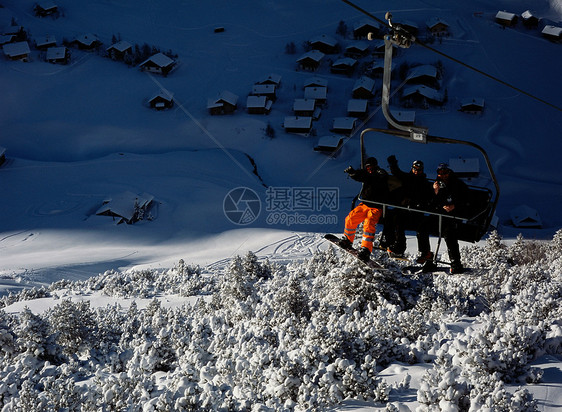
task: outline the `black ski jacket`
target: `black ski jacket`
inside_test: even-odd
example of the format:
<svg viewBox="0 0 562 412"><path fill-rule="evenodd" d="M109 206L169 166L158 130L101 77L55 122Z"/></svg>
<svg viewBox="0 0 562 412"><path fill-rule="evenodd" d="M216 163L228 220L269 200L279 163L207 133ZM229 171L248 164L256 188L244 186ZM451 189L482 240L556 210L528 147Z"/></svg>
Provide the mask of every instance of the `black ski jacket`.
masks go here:
<svg viewBox="0 0 562 412"><path fill-rule="evenodd" d="M353 179L363 183L362 189L360 195L360 200L366 205L370 207L381 207L375 202L387 202L389 193L388 182L388 174L383 168L376 167L371 174L364 169L355 170L348 174Z"/></svg>
<svg viewBox="0 0 562 412"><path fill-rule="evenodd" d="M406 206L417 209L427 209L430 203L433 193L432 184L428 181L425 173L416 174L411 172L405 172L400 169L397 164L390 164L390 170L392 175L398 178L402 185L397 191L395 200L399 205Z"/></svg>
<svg viewBox="0 0 562 412"><path fill-rule="evenodd" d="M440 188L437 194L433 193L431 204L436 212L461 217L466 215L468 211L468 198L469 190L467 185L454 174L454 172L451 172L448 183L438 180ZM453 205L456 207L448 214L442 207L446 205Z"/></svg>

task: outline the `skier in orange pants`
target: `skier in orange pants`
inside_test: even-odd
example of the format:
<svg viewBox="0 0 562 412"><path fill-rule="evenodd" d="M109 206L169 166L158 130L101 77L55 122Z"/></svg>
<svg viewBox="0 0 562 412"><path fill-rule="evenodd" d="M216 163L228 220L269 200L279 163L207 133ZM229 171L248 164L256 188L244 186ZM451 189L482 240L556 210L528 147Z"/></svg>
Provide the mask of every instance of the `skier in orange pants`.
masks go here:
<svg viewBox="0 0 562 412"><path fill-rule="evenodd" d="M379 167L377 160L373 157L369 157L365 163L365 168L357 170L350 167L344 171L353 179L363 183L363 185L360 196L361 203L352 210L345 219L345 224L344 235L339 242L340 246L347 249L351 248L355 237L356 230L358 225L363 222L363 236L358 257L363 260L367 260L372 252L376 226L382 214L380 206L371 201L385 201L388 195L388 173Z"/></svg>

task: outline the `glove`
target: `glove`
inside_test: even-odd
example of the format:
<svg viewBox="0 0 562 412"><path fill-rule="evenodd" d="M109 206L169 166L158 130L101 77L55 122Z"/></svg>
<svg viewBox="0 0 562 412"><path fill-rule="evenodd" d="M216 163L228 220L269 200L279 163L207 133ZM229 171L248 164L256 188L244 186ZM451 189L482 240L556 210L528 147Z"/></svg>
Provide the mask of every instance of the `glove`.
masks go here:
<svg viewBox="0 0 562 412"><path fill-rule="evenodd" d="M396 158L395 155L392 155L387 158L387 159L389 166L395 166L399 163L398 162Z"/></svg>
<svg viewBox="0 0 562 412"><path fill-rule="evenodd" d="M353 174L355 171L355 169L351 166L350 166L343 171L348 174Z"/></svg>

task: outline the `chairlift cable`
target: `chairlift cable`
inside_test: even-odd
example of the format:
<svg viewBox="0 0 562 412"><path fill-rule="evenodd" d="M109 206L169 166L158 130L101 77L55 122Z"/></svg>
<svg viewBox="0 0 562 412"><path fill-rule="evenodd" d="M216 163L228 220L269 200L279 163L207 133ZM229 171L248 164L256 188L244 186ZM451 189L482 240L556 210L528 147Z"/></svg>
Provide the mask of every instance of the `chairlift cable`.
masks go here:
<svg viewBox="0 0 562 412"><path fill-rule="evenodd" d="M483 71L460 60L444 53L422 42L402 27L400 30L409 36L412 41L421 46L429 50L455 62L463 66L510 88L518 92L534 99L557 110L562 112L562 108L539 97L523 90L509 83ZM380 23L384 26L390 29L394 29L389 23L378 18L349 0L341 0L345 3L374 20Z"/></svg>

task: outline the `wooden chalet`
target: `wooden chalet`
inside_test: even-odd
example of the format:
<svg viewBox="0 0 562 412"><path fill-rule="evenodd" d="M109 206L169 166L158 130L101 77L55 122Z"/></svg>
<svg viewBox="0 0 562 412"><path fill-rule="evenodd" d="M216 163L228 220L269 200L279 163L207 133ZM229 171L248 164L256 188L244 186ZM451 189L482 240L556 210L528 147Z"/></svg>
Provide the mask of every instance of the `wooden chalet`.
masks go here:
<svg viewBox="0 0 562 412"><path fill-rule="evenodd" d="M335 54L339 52L340 48L339 44L337 40L327 35L321 35L313 38L309 41L310 45L313 50L317 50L325 54Z"/></svg>
<svg viewBox="0 0 562 412"><path fill-rule="evenodd" d="M127 191L123 193L104 200L103 205L97 210L95 214L101 216L112 216L117 225L118 224L124 223L131 224L143 219L145 213L149 211L153 205L154 196L144 193L137 195L131 192Z"/></svg>
<svg viewBox="0 0 562 412"><path fill-rule="evenodd" d="M366 56L369 52L369 43L365 41L357 41L350 44L345 48L344 55L347 57L356 58L360 58Z"/></svg>
<svg viewBox="0 0 562 412"><path fill-rule="evenodd" d="M312 117L304 116L306 117L292 116L286 116L284 120L283 126L286 132L291 133L303 134L307 134L311 132L312 126Z"/></svg>
<svg viewBox="0 0 562 412"><path fill-rule="evenodd" d="M484 99L482 98L471 98L473 99L468 99L464 100L461 102L460 111L471 114L480 114L483 112L484 108Z"/></svg>
<svg viewBox="0 0 562 412"><path fill-rule="evenodd" d="M410 101L412 103L420 104L426 103L430 103L438 105L442 105L444 102L444 95L437 90L427 86L421 85L416 85L404 89L402 95L402 99Z"/></svg>
<svg viewBox="0 0 562 412"><path fill-rule="evenodd" d="M56 45L56 39L54 35L46 35L44 36L40 36L35 39L35 47L40 50L47 50L48 48L55 47Z"/></svg>
<svg viewBox="0 0 562 412"><path fill-rule="evenodd" d="M234 113L237 108L238 96L226 90L221 92L219 96L215 99L209 99L208 101L207 108L211 115L224 114Z"/></svg>
<svg viewBox="0 0 562 412"><path fill-rule="evenodd" d="M316 101L313 99L295 99L293 106L293 111L295 116L304 117L313 117L316 107Z"/></svg>
<svg viewBox="0 0 562 412"><path fill-rule="evenodd" d="M278 89L281 84L281 82L282 76L278 74L272 73L266 76L265 76L257 82L255 83L258 84L269 85L267 84L274 85Z"/></svg>
<svg viewBox="0 0 562 412"><path fill-rule="evenodd" d="M443 20L438 17L434 17L425 22L428 30L432 35L437 37L449 35L449 24Z"/></svg>
<svg viewBox="0 0 562 412"><path fill-rule="evenodd" d="M265 96L260 96L248 95L246 103L246 109L249 114L268 114L271 110L273 102Z"/></svg>
<svg viewBox="0 0 562 412"><path fill-rule="evenodd" d="M542 36L550 40L555 42L559 42L562 41L562 28L560 27L555 26L551 25L546 25L541 32Z"/></svg>
<svg viewBox="0 0 562 412"><path fill-rule="evenodd" d="M504 26L511 27L516 25L518 21L518 17L516 14L504 11L498 11L495 17L495 21L501 25Z"/></svg>
<svg viewBox="0 0 562 412"><path fill-rule="evenodd" d="M27 41L22 41L20 42L10 43L3 45L3 50L6 57L10 60L16 61L18 60L26 62L29 61L30 48Z"/></svg>
<svg viewBox="0 0 562 412"><path fill-rule="evenodd" d="M276 85L272 84L255 84L252 86L252 90L250 94L256 96L264 96L269 99L273 101L275 101L277 97L276 92Z"/></svg>
<svg viewBox="0 0 562 412"><path fill-rule="evenodd" d="M314 149L316 151L329 153L333 153L337 151L342 147L344 142L345 136L337 135L330 135L324 136L319 138L317 143Z"/></svg>
<svg viewBox="0 0 562 412"><path fill-rule="evenodd" d="M522 22L526 27L531 28L535 28L538 26L540 19L536 16L529 10L527 10L521 14L521 18Z"/></svg>
<svg viewBox="0 0 562 412"><path fill-rule="evenodd" d="M300 68L304 70L309 70L313 71L317 70L321 63L325 55L325 54L317 50L311 50L303 55L296 60Z"/></svg>
<svg viewBox="0 0 562 412"><path fill-rule="evenodd" d="M50 15L56 14L58 11L58 7L53 1L49 0L41 0L35 5L34 10L36 16L43 17Z"/></svg>
<svg viewBox="0 0 562 412"><path fill-rule="evenodd" d="M139 65L140 69L144 71L157 74L161 74L165 76L170 73L175 66L176 62L172 59L162 53L157 53L146 60Z"/></svg>
<svg viewBox="0 0 562 412"><path fill-rule="evenodd" d="M122 40L113 44L106 49L109 57L113 60L123 60L127 54L131 54L132 56L133 50L133 46L128 42Z"/></svg>
<svg viewBox="0 0 562 412"><path fill-rule="evenodd" d="M368 20L370 21L361 21L354 26L353 31L353 37L356 39L368 39L371 32L371 38L380 37L383 35L380 25L377 22Z"/></svg>
<svg viewBox="0 0 562 412"><path fill-rule="evenodd" d="M68 64L70 57L70 53L67 47L62 46L60 47L51 47L47 50L46 57L46 61L50 63L57 64Z"/></svg>
<svg viewBox="0 0 562 412"><path fill-rule="evenodd" d="M347 106L347 113L349 117L353 117L362 119L366 117L368 113L368 100L362 99L349 99Z"/></svg>
<svg viewBox="0 0 562 412"><path fill-rule="evenodd" d="M440 83L438 79L438 72L436 67L431 65L420 65L411 68L407 74L407 83L422 84L434 88L440 88Z"/></svg>
<svg viewBox="0 0 562 412"><path fill-rule="evenodd" d="M358 119L353 117L338 117L333 119L333 124L331 130L332 132L349 136L352 134L358 123Z"/></svg>
<svg viewBox="0 0 562 412"><path fill-rule="evenodd" d="M102 44L96 35L90 33L84 34L77 37L71 43L82 50L92 50L98 48Z"/></svg>
<svg viewBox="0 0 562 412"><path fill-rule="evenodd" d="M327 99L327 87L316 87L308 86L310 87L305 87L304 92L304 98L316 101L317 106L318 105L322 105L326 103Z"/></svg>
<svg viewBox="0 0 562 412"><path fill-rule="evenodd" d="M542 220L537 210L530 207L526 205L520 205L510 211L510 216L513 226L517 227L534 228L538 228L542 227Z"/></svg>
<svg viewBox="0 0 562 412"><path fill-rule="evenodd" d="M161 91L149 100L149 106L154 109L159 110L163 110L168 109L172 107L174 103L172 94L165 91Z"/></svg>
<svg viewBox="0 0 562 412"><path fill-rule="evenodd" d="M375 96L375 80L369 77L365 76L361 76L355 83L352 92L352 97L356 99L369 99Z"/></svg>
<svg viewBox="0 0 562 412"><path fill-rule="evenodd" d="M349 57L346 57L335 60L337 61L333 62L330 68L331 73L338 74L344 74L350 76L352 75L358 63L355 59Z"/></svg>

